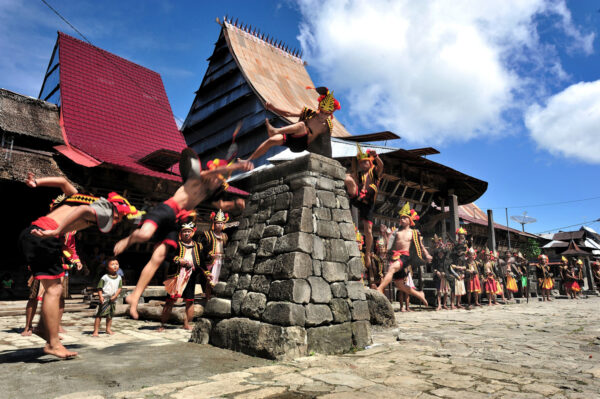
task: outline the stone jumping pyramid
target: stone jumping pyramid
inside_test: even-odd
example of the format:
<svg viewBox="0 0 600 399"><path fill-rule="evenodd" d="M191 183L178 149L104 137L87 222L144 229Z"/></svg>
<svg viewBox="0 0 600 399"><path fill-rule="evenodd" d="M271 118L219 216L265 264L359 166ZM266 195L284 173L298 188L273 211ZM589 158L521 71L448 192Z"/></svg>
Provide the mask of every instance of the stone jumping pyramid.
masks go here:
<svg viewBox="0 0 600 399"><path fill-rule="evenodd" d="M221 273L221 282L215 288L213 297L206 304L205 317L198 322L192 335L192 341L211 344L257 356L275 359L303 356L312 352L325 353L340 353L356 348L362 348L371 343L370 315L364 288L360 280L363 267L355 236L348 198L344 185L345 170L337 161L318 155L311 154L256 173L236 185L252 193L240 220L239 228L232 236L226 250L229 261Z"/></svg>

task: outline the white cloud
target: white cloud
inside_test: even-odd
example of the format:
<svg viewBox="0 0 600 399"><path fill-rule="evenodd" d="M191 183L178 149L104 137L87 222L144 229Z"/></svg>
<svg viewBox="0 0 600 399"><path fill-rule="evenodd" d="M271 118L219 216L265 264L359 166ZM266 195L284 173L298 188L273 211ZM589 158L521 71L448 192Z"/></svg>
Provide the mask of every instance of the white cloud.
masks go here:
<svg viewBox="0 0 600 399"><path fill-rule="evenodd" d="M549 98L545 106L534 104L527 111L525 115L525 124L530 131L532 137L540 147L549 151L554 154L577 159L592 163L600 163L600 80L593 82L583 82L575 84Z"/></svg>
<svg viewBox="0 0 600 399"><path fill-rule="evenodd" d="M553 29L569 39L569 47L588 53L592 51L593 34L583 35L573 24L570 13L562 0L505 0L501 1L461 0L435 0L425 1L403 0L298 0L302 16L299 39L309 64L317 69L324 82L314 82L344 93L347 103L343 105L365 130L390 129L414 143L439 143L451 140L465 140L476 136L489 135L507 130L505 115L512 110L520 111L535 100L547 94L548 87L569 77L563 69L554 46L542 42L538 34L536 17L550 16L559 21Z"/></svg>

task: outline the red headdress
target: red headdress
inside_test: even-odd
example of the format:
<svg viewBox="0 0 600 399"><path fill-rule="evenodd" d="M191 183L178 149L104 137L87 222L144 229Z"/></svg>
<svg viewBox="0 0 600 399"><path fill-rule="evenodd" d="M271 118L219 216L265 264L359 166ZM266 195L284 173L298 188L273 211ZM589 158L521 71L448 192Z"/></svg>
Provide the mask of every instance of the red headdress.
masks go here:
<svg viewBox="0 0 600 399"><path fill-rule="evenodd" d="M315 88L307 86L306 89L313 89L317 91L320 95L318 99L318 105L321 110L332 113L337 110L341 109L340 103L333 96L333 92L331 92L325 87L319 87Z"/></svg>
<svg viewBox="0 0 600 399"><path fill-rule="evenodd" d="M134 206L132 206L126 198L120 195L115 192L108 193L108 201L112 203L115 208L116 208L118 213L125 216L130 219L134 219L139 217L145 213L136 209Z"/></svg>

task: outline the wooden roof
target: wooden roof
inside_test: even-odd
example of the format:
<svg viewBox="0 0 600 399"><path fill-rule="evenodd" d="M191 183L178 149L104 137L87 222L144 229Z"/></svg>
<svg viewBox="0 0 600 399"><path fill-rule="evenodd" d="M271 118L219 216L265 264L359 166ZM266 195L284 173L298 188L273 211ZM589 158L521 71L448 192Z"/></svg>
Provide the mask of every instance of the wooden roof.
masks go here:
<svg viewBox="0 0 600 399"><path fill-rule="evenodd" d="M306 106L316 109L318 94L313 90L307 90L306 87L316 87L306 70L303 60L283 47L272 44L247 28L237 26L226 19L221 24L229 48L242 74L257 96L264 102L269 102L282 109L293 111L300 110ZM340 122L334 118L332 137L347 137L351 135ZM298 121L292 118L291 122ZM335 87L329 89L335 91Z"/></svg>

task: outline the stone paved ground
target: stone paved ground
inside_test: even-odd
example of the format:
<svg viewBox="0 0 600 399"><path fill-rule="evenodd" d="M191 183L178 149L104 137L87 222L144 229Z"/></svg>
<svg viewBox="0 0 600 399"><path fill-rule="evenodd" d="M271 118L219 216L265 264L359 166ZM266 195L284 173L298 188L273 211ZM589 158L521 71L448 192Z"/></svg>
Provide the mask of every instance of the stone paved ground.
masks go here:
<svg viewBox="0 0 600 399"><path fill-rule="evenodd" d="M81 355L77 360L53 362L36 348L42 344L38 338L23 338L12 330L23 318L9 317L0 318L0 371L9 385L0 392L0 397L58 397L62 399L87 398L170 398L177 399L217 397L240 398L378 398L600 398L600 297L577 301L559 300L550 303L534 302L527 305L512 305L478 308L472 311L397 313L398 328L373 331L374 343L369 349L340 356L316 355L285 362L270 362L207 346L186 343L189 333L174 328L161 335L152 330L158 324L117 318L114 323L117 334L111 337L91 338L91 319L86 319L83 328L77 314L67 314L65 342L77 348ZM42 394L43 390L28 387L26 380L46 378L51 394Z"/></svg>

